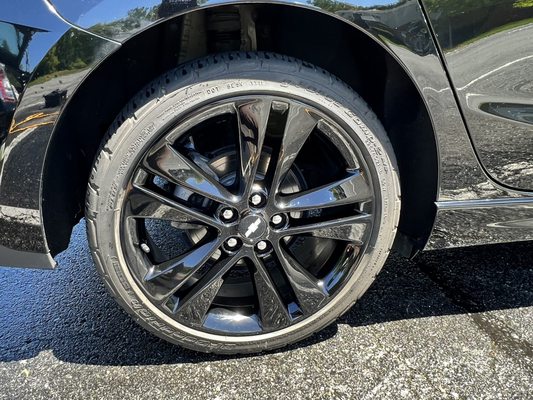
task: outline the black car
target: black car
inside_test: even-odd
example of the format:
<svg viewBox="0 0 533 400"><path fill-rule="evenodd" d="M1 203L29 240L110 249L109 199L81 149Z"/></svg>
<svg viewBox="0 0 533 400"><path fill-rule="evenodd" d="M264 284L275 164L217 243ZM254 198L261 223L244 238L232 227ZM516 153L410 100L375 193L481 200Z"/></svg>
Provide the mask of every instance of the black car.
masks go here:
<svg viewBox="0 0 533 400"><path fill-rule="evenodd" d="M5 136L7 133L11 119L13 115L17 102L17 94L10 82L5 70L5 66L0 63L0 131L2 134L0 140L5 140Z"/></svg>
<svg viewBox="0 0 533 400"><path fill-rule="evenodd" d="M8 82L16 102L3 124L0 181L0 265L55 268L54 256L68 247L73 226L84 217L94 262L110 293L142 326L168 341L203 352L246 353L278 348L306 337L330 324L364 294L393 250L409 258L424 250L533 240L533 2L529 0L310 0L305 4L296 1L88 0L3 0L0 9L0 59L3 82ZM2 83L0 98L5 99L7 83Z"/></svg>

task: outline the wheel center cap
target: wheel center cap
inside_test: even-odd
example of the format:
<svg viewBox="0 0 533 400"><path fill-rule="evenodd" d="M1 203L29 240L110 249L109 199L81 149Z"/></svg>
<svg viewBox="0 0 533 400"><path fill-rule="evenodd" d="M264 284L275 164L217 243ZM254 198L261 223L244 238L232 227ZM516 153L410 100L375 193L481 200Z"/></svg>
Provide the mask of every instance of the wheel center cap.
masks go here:
<svg viewBox="0 0 533 400"><path fill-rule="evenodd" d="M252 242L258 239L266 232L267 228L267 224L265 220L261 216L255 215L248 215L242 219L238 227L238 231L245 241Z"/></svg>

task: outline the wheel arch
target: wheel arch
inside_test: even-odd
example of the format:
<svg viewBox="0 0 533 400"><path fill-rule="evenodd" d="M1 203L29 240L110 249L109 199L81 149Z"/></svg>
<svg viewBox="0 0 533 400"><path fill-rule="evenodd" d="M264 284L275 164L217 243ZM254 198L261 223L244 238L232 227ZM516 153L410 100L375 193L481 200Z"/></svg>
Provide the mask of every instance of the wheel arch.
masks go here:
<svg viewBox="0 0 533 400"><path fill-rule="evenodd" d="M298 58L326 69L346 82L365 99L384 125L393 145L398 160L402 190L402 211L399 230L400 234L399 246L408 255L425 245L433 226L438 188L438 150L430 115L415 81L395 55L373 35L337 16L304 6L269 3L253 4L219 5L203 8L173 17L151 26L124 42L121 47L97 66L80 85L59 117L47 150L43 172L42 201L43 224L49 248L54 255L65 249L68 245L72 228L83 214L86 187L92 163L105 132L125 104L146 84L167 70L183 62L212 53L230 50L251 50L241 46L254 46L253 40L247 42L242 32L250 32L252 23L256 41L254 50L271 51Z"/></svg>

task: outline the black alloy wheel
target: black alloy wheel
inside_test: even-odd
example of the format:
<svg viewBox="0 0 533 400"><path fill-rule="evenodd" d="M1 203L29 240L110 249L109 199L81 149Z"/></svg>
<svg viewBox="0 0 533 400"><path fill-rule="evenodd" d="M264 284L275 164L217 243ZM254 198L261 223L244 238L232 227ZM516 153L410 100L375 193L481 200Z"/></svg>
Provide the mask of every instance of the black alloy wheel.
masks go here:
<svg viewBox="0 0 533 400"><path fill-rule="evenodd" d="M383 130L364 102L343 84L325 72L279 55L235 53L208 58L168 73L134 98L115 122L95 164L88 192L87 214L89 235L98 268L116 299L146 327L166 339L197 350L227 353L250 352L279 347L301 339L326 325L347 309L366 289L385 260L393 240L399 213L399 188L392 151ZM112 248L108 257L102 252L105 247ZM365 111L353 111L353 102ZM352 104L339 94L352 96ZM296 65L301 74L293 74Z"/></svg>

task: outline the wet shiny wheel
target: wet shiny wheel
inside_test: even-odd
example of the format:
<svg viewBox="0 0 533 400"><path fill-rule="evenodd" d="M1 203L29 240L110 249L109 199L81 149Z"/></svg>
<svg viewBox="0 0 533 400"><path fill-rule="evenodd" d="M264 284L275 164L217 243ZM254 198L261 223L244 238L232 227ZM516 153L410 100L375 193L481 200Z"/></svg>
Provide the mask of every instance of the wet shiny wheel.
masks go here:
<svg viewBox="0 0 533 400"><path fill-rule="evenodd" d="M165 339L196 350L223 353L246 353L282 347L320 330L348 309L366 290L385 261L394 238L400 210L399 185L394 158L387 136L371 110L351 89L325 71L293 59L269 53L236 53L213 56L168 72L139 93L116 119L95 163L88 192L87 213L89 235L96 265L115 299L146 328Z"/></svg>

